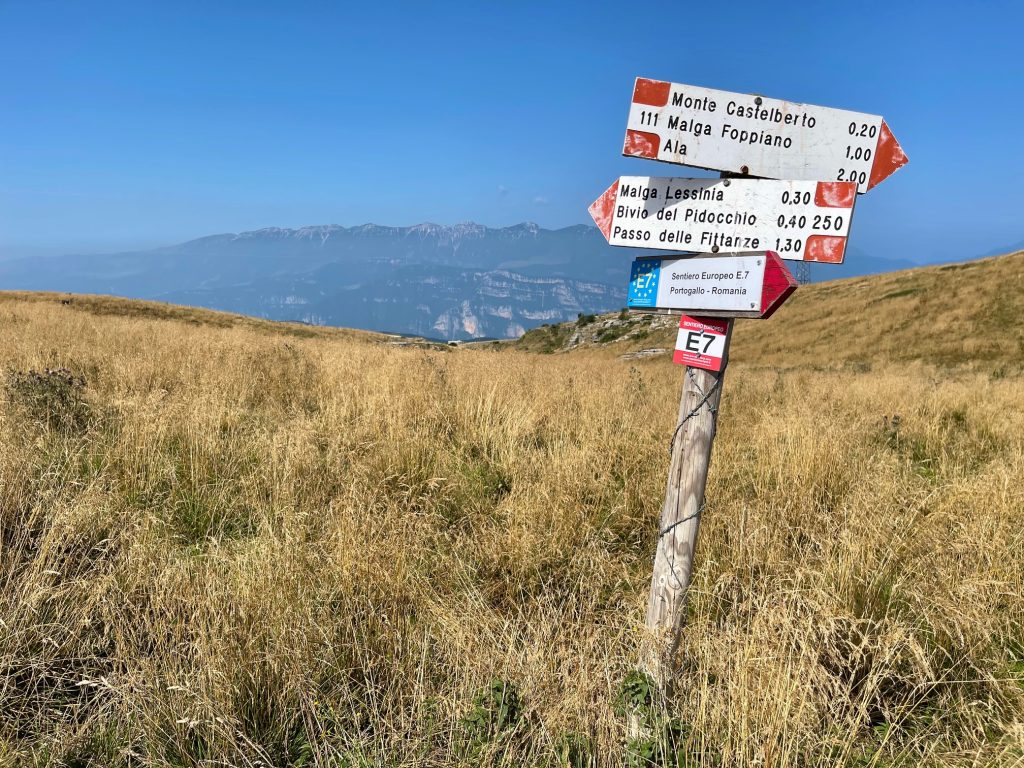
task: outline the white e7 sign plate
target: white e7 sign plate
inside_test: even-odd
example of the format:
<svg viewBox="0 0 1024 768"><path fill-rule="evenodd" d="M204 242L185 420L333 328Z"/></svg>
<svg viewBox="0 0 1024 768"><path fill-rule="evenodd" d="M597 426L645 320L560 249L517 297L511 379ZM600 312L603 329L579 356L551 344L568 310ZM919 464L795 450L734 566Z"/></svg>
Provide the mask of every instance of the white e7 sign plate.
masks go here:
<svg viewBox="0 0 1024 768"><path fill-rule="evenodd" d="M714 371L721 371L728 329L728 320L683 315L680 320L679 330L677 334L676 348L673 357L674 363Z"/></svg>

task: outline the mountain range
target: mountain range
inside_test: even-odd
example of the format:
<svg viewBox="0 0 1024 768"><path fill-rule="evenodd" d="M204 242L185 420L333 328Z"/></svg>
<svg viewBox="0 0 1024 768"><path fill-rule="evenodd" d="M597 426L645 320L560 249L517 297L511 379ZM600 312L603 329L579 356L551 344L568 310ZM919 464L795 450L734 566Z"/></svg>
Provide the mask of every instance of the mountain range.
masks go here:
<svg viewBox="0 0 1024 768"><path fill-rule="evenodd" d="M578 313L608 312L624 305L630 262L640 251L610 247L595 227L578 225L550 231L529 222L500 229L469 223L447 226L427 223L409 227L325 225L293 229L269 228L235 234L219 234L151 250L109 254L40 257L0 262L0 288L110 294L225 310L264 318L394 332L443 339L514 338L534 326L574 319ZM912 267L912 262L872 258L851 249L843 266L814 265L814 281Z"/></svg>
<svg viewBox="0 0 1024 768"><path fill-rule="evenodd" d="M984 258L1023 251L1024 251L1024 240L1022 240L1005 246L993 249L983 254L980 258Z"/></svg>

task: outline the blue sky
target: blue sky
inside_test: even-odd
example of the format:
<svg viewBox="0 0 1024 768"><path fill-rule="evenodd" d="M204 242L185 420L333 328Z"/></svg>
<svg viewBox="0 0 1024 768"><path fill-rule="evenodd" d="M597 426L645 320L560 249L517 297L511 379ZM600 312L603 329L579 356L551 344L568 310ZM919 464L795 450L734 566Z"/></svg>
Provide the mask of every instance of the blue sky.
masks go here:
<svg viewBox="0 0 1024 768"><path fill-rule="evenodd" d="M171 243L207 234L272 226L476 221L496 227L531 220L549 228L590 221L585 208L619 174L686 175L686 169L619 156L633 78L643 76L883 114L910 157L910 165L860 199L850 245L875 255L926 260L966 257L1024 240L1024 141L1024 57L1020 56L1024 4L919 2L767 3L539 3L117 2L0 1L0 255L114 250Z"/></svg>

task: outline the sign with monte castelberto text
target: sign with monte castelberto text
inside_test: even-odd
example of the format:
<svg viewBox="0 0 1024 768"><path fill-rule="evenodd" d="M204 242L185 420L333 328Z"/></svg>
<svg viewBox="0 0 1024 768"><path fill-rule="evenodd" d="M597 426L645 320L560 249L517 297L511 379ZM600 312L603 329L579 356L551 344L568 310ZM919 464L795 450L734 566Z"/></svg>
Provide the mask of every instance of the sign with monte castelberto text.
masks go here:
<svg viewBox="0 0 1024 768"><path fill-rule="evenodd" d="M881 116L643 78L636 79L622 154L762 178L853 181L862 193L875 186L909 161Z"/></svg>
<svg viewBox="0 0 1024 768"><path fill-rule="evenodd" d="M712 371L721 371L728 330L728 320L683 315L680 321L673 361L675 363Z"/></svg>
<svg viewBox="0 0 1024 768"><path fill-rule="evenodd" d="M689 252L773 250L786 259L839 263L843 262L856 196L856 184L850 182L781 181L762 179L702 179L625 176L613 183L590 207L591 215L611 245Z"/></svg>
<svg viewBox="0 0 1024 768"><path fill-rule="evenodd" d="M700 256L684 258L639 258L634 261L631 269L627 301L628 308L642 311L695 312L712 316L767 318L794 292L798 284L777 254L771 251L729 256Z"/></svg>

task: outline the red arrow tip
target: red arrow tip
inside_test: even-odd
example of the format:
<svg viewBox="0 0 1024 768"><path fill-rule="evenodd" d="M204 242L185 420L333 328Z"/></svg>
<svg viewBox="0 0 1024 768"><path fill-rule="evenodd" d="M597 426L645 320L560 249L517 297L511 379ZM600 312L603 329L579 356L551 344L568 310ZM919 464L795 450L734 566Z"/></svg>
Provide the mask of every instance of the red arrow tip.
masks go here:
<svg viewBox="0 0 1024 768"><path fill-rule="evenodd" d="M883 119L867 188L871 189L910 161L895 138L885 121Z"/></svg>
<svg viewBox="0 0 1024 768"><path fill-rule="evenodd" d="M766 251L766 266L764 274L761 303L762 319L770 317L798 287L797 282L777 253L773 251Z"/></svg>
<svg viewBox="0 0 1024 768"><path fill-rule="evenodd" d="M611 224L619 186L618 178L589 208L589 212L600 230L604 235L606 240L610 238Z"/></svg>

